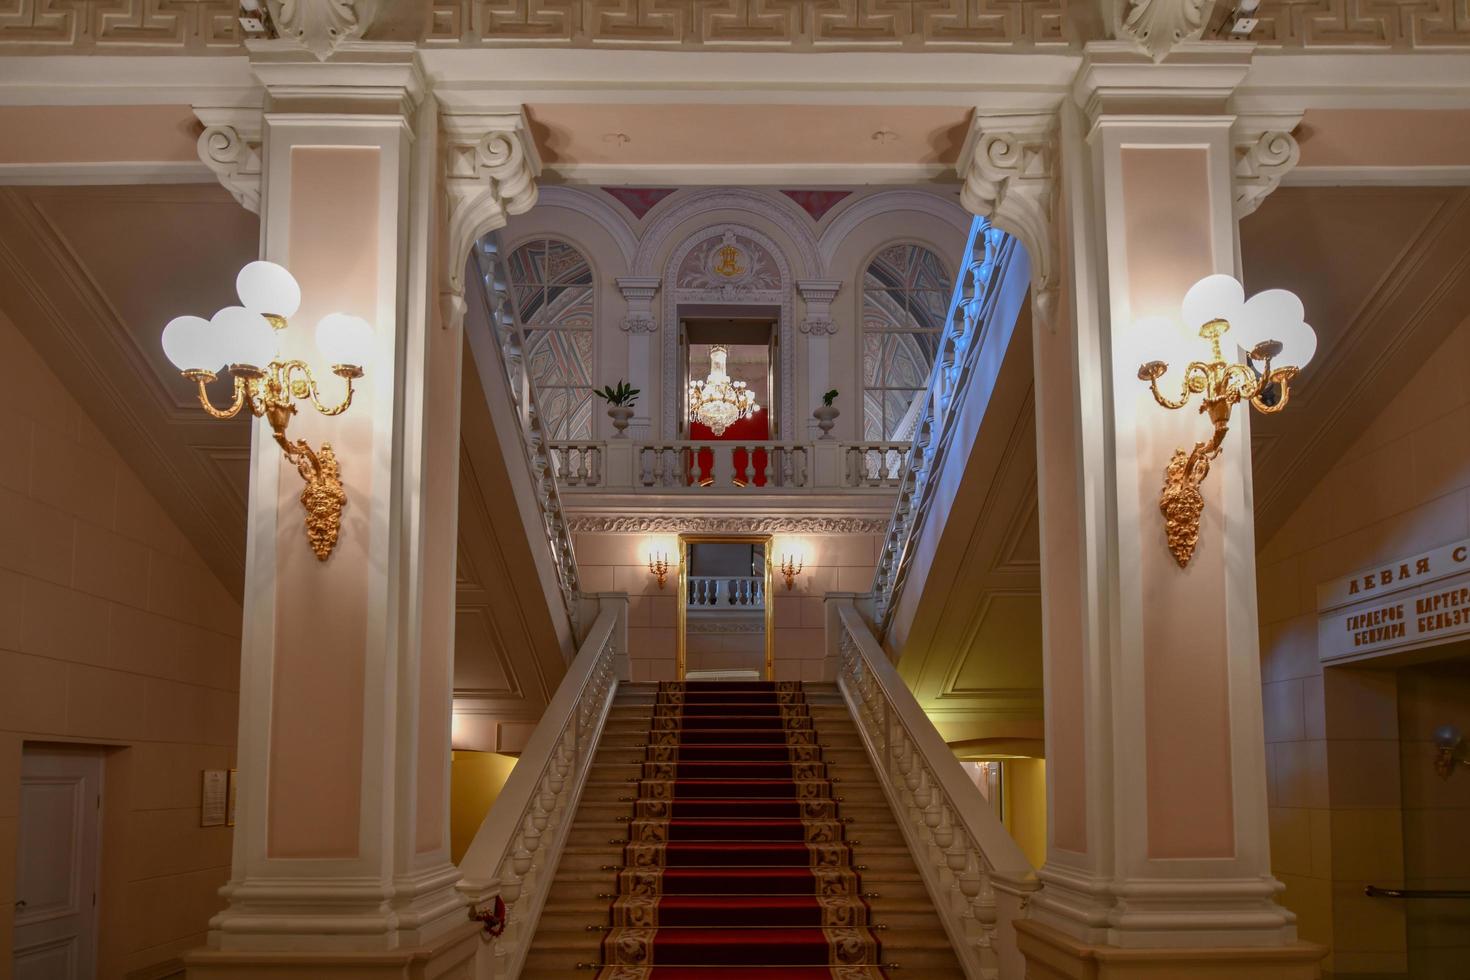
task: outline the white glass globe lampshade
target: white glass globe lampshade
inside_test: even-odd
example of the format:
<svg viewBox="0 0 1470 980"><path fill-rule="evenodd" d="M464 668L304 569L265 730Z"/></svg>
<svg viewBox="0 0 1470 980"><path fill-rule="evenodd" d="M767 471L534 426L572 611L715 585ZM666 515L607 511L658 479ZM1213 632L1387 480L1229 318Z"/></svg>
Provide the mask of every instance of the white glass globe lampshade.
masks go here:
<svg viewBox="0 0 1470 980"><path fill-rule="evenodd" d="M187 315L174 318L164 328L161 339L163 350L171 362L181 371L198 370L218 374L226 362L222 354L217 356L209 335L210 322L200 317Z"/></svg>
<svg viewBox="0 0 1470 980"><path fill-rule="evenodd" d="M1303 367L1311 360L1316 348L1315 332L1304 322L1304 306L1296 295L1285 289L1269 289L1252 296L1244 305L1239 332L1231 331L1235 343L1248 352L1264 341L1273 340L1281 343L1284 347L1274 360L1277 365Z"/></svg>
<svg viewBox="0 0 1470 980"><path fill-rule="evenodd" d="M268 314L288 318L295 314L299 308L301 300L301 290L293 276L282 266L264 260L250 262L242 268L237 276L236 287L242 306L256 314Z"/></svg>
<svg viewBox="0 0 1470 980"><path fill-rule="evenodd" d="M345 365L362 368L370 364L374 343L374 332L372 326L362 318L345 313L332 313L322 318L316 328L316 344L330 365Z"/></svg>
<svg viewBox="0 0 1470 980"><path fill-rule="evenodd" d="M1283 351L1273 360L1273 365L1303 368L1311 361L1317 348L1317 338L1314 330L1304 322L1299 320L1287 325L1283 331L1284 335L1279 338L1283 345Z"/></svg>
<svg viewBox="0 0 1470 980"><path fill-rule="evenodd" d="M1185 295L1182 306L1182 314L1185 325L1193 335L1197 336L1200 328L1208 322L1219 319L1226 320L1234 327L1241 314L1244 303L1244 289L1234 277L1224 274L1215 274L1199 280Z"/></svg>
<svg viewBox="0 0 1470 980"><path fill-rule="evenodd" d="M221 308L211 320L209 332L227 364L265 368L274 360L277 344L274 327L260 314L239 306Z"/></svg>

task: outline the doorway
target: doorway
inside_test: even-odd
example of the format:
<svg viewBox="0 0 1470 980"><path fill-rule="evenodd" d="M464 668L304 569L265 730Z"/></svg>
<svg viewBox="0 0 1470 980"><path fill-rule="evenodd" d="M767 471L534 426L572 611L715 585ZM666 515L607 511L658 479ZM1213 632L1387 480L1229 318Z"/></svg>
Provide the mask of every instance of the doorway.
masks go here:
<svg viewBox="0 0 1470 980"><path fill-rule="evenodd" d="M682 680L721 680L732 681L772 679L773 645L773 603L767 600L771 581L770 536L682 535L679 540L680 556L677 638L677 679Z"/></svg>
<svg viewBox="0 0 1470 980"><path fill-rule="evenodd" d="M13 942L13 975L16 980L88 980L96 976L97 915L103 764L100 752L54 745L27 744L23 749L19 807L19 825Z"/></svg>

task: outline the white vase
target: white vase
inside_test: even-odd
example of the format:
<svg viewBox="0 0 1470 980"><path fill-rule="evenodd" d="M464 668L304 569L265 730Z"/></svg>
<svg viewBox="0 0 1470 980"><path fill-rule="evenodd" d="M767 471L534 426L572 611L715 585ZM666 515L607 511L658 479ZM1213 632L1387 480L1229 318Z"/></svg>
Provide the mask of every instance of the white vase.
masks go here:
<svg viewBox="0 0 1470 980"><path fill-rule="evenodd" d="M830 434L840 413L839 409L830 405L822 405L814 410L813 415L817 422L819 428L822 432L821 439L831 439Z"/></svg>
<svg viewBox="0 0 1470 980"><path fill-rule="evenodd" d="M634 409L630 406L612 406L607 410L616 431L614 438L627 438L626 431L634 414Z"/></svg>

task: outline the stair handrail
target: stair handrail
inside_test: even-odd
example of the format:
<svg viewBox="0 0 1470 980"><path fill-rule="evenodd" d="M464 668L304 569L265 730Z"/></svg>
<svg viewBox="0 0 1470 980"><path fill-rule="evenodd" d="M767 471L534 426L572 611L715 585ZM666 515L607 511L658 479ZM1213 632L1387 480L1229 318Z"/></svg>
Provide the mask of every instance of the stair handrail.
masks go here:
<svg viewBox="0 0 1470 980"><path fill-rule="evenodd" d="M898 495L883 541L871 591L878 636L886 636L910 567L918 532L934 501L938 482L931 478L943 468L957 423L958 411L980 355L1008 264L1015 259L1018 247L1014 238L990 224L987 219L977 217L972 223L965 251L964 272L959 276L950 302L947 323L923 397L925 408L898 481Z"/></svg>
<svg viewBox="0 0 1470 980"><path fill-rule="evenodd" d="M550 443L545 434L538 396L523 361L526 337L515 303L511 301L498 235L492 234L479 241L471 253L483 287L472 291L486 307L487 319L494 333L495 347L507 376L507 394L521 426L521 443L532 479L538 511L554 562L564 608L575 633L578 627L580 583L572 536L563 510Z"/></svg>
<svg viewBox="0 0 1470 980"><path fill-rule="evenodd" d="M457 887L470 904L470 918L483 921L498 898L505 908L485 930L492 941L481 948L476 967L476 980L519 976L557 868L619 683L618 660L626 655L627 594L605 592L595 597L599 610L593 624L504 785L460 863L462 877Z"/></svg>
<svg viewBox="0 0 1470 980"><path fill-rule="evenodd" d="M863 743L967 978L1023 977L1026 970L1011 923L1023 916L1030 897L1041 887L1029 861L923 711L849 596L829 596L829 629L835 624L839 689L852 715Z"/></svg>

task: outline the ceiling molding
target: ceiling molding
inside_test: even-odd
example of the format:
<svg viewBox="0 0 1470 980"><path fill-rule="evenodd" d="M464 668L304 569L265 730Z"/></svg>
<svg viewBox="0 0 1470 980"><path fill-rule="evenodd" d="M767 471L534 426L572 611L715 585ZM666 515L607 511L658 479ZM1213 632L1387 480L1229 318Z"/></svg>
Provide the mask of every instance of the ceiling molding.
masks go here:
<svg viewBox="0 0 1470 980"><path fill-rule="evenodd" d="M1281 178L1281 186L1334 186L1339 187L1362 186L1470 186L1470 165L1447 166L1299 166L1288 172Z"/></svg>
<svg viewBox="0 0 1470 980"><path fill-rule="evenodd" d="M0 186L35 186L209 183L216 179L214 173L200 161L107 161L91 163L60 162L52 163L0 163Z"/></svg>

